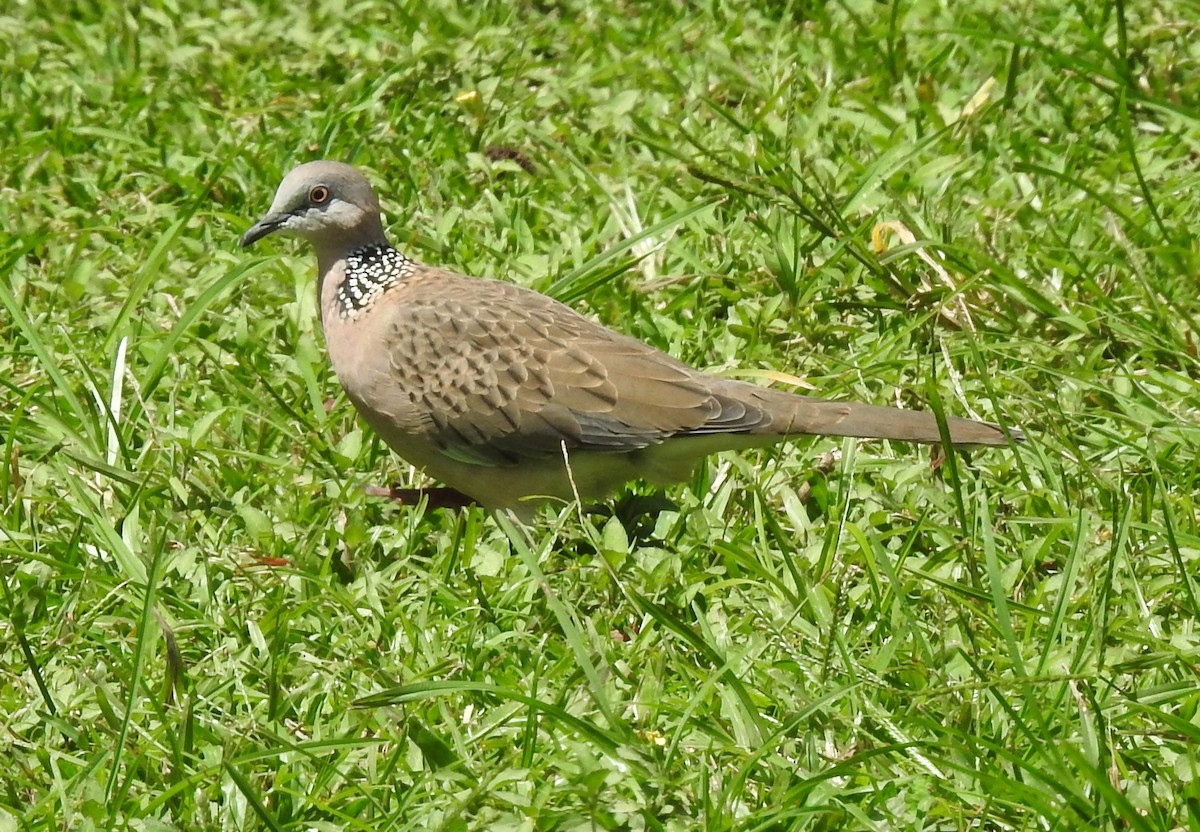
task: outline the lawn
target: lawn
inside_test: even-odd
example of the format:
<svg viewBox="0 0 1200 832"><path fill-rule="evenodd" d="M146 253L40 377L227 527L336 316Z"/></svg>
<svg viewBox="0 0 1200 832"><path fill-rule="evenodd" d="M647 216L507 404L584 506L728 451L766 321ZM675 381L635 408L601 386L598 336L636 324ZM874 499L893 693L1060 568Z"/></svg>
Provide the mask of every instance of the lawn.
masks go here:
<svg viewBox="0 0 1200 832"><path fill-rule="evenodd" d="M200 2L37 4L24 0L0 13L0 775L0 830L1200 830L1200 246L1200 4L1193 2L623 2ZM363 485L425 483L359 422L327 365L317 316L312 252L281 237L242 252L236 245L293 165L321 157L360 164L377 187L393 242L421 261L529 285L708 371L817 394L1022 425L1024 446L941 457L915 445L820 438L711 459L691 482L661 492L637 483L602 507L547 510L528 528L485 513L400 506L365 495Z"/></svg>

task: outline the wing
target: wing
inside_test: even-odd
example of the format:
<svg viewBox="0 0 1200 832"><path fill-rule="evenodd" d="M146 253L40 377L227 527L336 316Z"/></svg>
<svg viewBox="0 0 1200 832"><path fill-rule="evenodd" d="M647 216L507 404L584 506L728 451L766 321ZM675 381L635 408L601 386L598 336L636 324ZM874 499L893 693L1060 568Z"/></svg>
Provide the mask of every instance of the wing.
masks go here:
<svg viewBox="0 0 1200 832"><path fill-rule="evenodd" d="M414 286L394 309L389 335L390 365L394 380L417 408L428 414L427 425L442 452L459 461L483 465L501 465L560 455L562 442L570 450L626 452L644 448L680 434L746 432L770 422L770 415L741 401L714 393L705 375L643 343L600 326L550 298L512 284L460 277L443 272L431 275L424 287Z"/></svg>

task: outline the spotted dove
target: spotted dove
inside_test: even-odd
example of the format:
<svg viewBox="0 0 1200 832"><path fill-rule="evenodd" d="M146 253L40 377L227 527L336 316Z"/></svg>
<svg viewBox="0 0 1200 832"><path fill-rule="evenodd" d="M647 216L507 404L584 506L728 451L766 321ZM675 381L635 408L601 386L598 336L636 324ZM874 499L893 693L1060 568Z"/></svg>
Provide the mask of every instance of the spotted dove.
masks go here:
<svg viewBox="0 0 1200 832"><path fill-rule="evenodd" d="M441 504L453 504L460 495L491 509L510 509L527 518L539 501L602 498L633 478L663 483L686 479L700 459L719 450L758 447L803 435L829 435L934 443L943 441L936 418L929 413L803 396L703 373L650 346L598 324L549 297L511 283L468 277L418 263L387 243L374 190L355 168L334 161L301 164L283 179L268 213L241 238L243 248L278 230L300 236L316 249L321 317L329 355L337 377L362 417L399 456L449 487L435 492ZM956 446L1000 446L1023 438L1019 430L952 416L946 420L949 442Z"/></svg>

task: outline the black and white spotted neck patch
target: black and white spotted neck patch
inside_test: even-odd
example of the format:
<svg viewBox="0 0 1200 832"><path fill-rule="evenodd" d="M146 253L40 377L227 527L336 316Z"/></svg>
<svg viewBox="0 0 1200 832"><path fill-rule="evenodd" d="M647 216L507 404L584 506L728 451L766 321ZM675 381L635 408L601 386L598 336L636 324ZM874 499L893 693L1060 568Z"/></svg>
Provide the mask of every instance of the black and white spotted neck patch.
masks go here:
<svg viewBox="0 0 1200 832"><path fill-rule="evenodd" d="M368 308L388 290L414 273L416 263L397 250L387 245L371 245L357 249L346 257L344 278L336 291L340 314L345 318L354 318Z"/></svg>

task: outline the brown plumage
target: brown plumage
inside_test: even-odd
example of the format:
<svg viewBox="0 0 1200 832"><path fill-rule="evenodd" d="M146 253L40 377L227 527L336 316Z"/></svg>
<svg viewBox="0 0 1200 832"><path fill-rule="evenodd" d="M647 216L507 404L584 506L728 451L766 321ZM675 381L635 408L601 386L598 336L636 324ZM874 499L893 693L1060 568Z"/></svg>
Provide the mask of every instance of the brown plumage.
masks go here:
<svg viewBox="0 0 1200 832"><path fill-rule="evenodd" d="M942 439L933 414L806 397L705 374L646 344L595 323L549 297L509 283L467 277L417 263L386 243L374 194L358 170L339 162L312 162L296 168L282 181L268 214L242 237L243 247L277 230L307 238L317 250L322 321L333 369L360 414L401 457L474 501L493 509L512 509L527 516L539 498L601 498L635 477L661 483L685 479L698 461L714 451L768 445L794 436L818 434L937 443ZM1020 432L973 420L948 418L949 439L955 446L1002 445L1022 438Z"/></svg>

